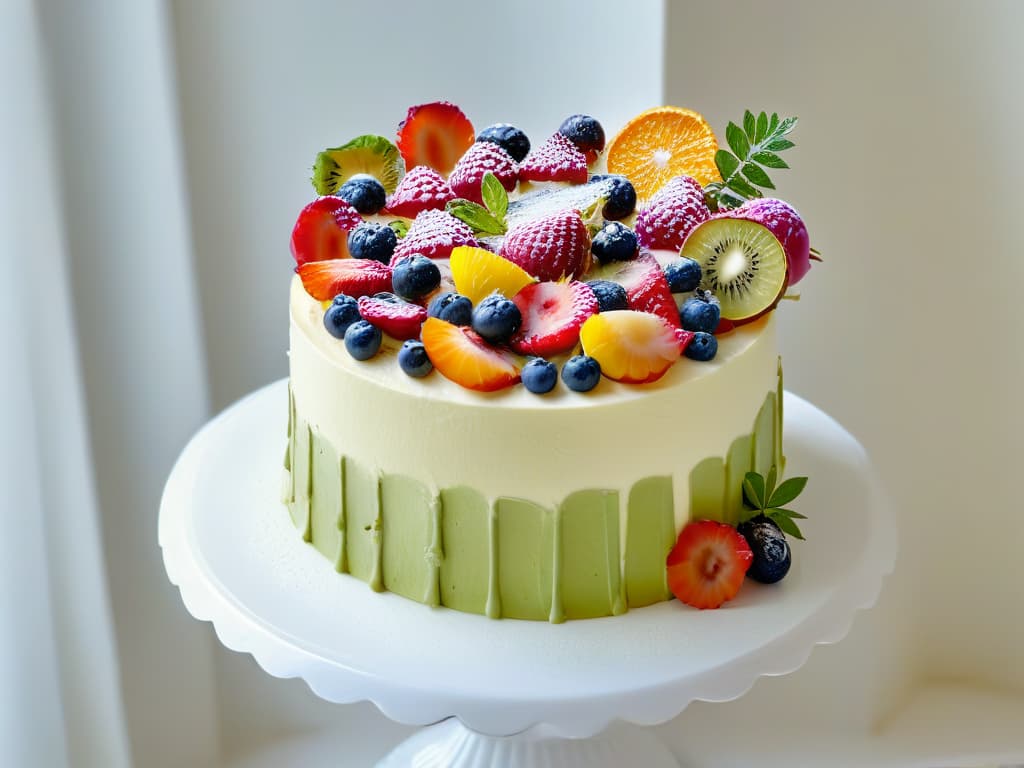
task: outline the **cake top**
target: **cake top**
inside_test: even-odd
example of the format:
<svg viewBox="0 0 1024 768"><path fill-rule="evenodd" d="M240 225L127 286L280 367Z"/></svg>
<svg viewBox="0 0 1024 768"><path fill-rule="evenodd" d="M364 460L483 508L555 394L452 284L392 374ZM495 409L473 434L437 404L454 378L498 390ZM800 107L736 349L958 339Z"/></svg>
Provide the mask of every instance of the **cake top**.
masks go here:
<svg viewBox="0 0 1024 768"><path fill-rule="evenodd" d="M292 233L291 248L305 292L323 304L323 327L358 361L375 357L386 337L400 344L398 366L413 379L437 373L469 390L489 392L517 386L542 396L559 386L586 393L603 377L635 387L655 383L674 365L698 365L717 356L718 337L767 314L806 273L813 255L804 223L791 204L761 195L774 187L766 169L788 168L778 153L794 145L788 137L797 119L746 111L741 125L728 123L725 150L701 114L677 107L656 107L633 118L606 143L604 127L594 117L578 114L566 118L554 133L535 146L521 129L501 122L477 132L459 108L445 101L411 107L398 126L396 140L367 134L317 154L311 179L319 197L302 209Z"/></svg>

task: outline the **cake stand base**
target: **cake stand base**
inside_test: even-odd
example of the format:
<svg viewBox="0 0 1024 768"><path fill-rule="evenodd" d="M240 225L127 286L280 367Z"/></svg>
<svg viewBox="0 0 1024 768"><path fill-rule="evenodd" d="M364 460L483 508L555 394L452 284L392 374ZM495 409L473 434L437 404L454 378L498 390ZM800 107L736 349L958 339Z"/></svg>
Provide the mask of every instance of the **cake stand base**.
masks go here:
<svg viewBox="0 0 1024 768"><path fill-rule="evenodd" d="M598 735L587 739L562 739L542 725L513 736L487 736L468 729L453 718L422 730L402 743L377 764L377 768L490 768L521 766L536 768L620 768L629 764L646 768L679 768L680 764L651 731L632 726L614 726Z"/></svg>

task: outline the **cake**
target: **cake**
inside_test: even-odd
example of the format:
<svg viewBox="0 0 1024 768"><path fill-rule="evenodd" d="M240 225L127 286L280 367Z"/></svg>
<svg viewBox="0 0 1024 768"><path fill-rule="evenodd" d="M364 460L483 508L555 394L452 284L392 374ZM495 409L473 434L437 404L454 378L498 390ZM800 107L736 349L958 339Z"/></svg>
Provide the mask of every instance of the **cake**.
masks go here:
<svg viewBox="0 0 1024 768"><path fill-rule="evenodd" d="M762 166L776 167L796 119L746 113L743 127L730 124L728 153L697 113L670 106L647 111L628 123L609 143L598 120L575 114L538 147L513 125L497 124L476 133L462 111L444 101L410 108L394 143L383 136L365 135L318 154L312 177L318 196L300 212L291 240L297 267L290 287L289 414L283 497L299 533L342 575L423 603L491 617L552 621L610 616L675 597L697 607L715 607L733 596L746 575L782 578L792 558L783 531L799 536L793 513L774 501L798 494L805 478L791 478L772 491L784 469L782 381L774 308L809 266L806 230L791 205L761 196L754 184L770 185Z"/></svg>

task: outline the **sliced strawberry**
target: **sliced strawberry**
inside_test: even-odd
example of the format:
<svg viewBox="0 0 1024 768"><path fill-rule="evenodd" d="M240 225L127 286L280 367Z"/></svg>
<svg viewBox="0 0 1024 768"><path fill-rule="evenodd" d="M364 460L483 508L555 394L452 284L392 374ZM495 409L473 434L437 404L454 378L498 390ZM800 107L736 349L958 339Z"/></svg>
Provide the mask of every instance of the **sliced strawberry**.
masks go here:
<svg viewBox="0 0 1024 768"><path fill-rule="evenodd" d="M414 254L421 254L434 259L449 258L453 248L463 245L478 247L479 244L469 226L444 211L426 210L417 215L407 234L397 244L390 263L393 267L401 259Z"/></svg>
<svg viewBox="0 0 1024 768"><path fill-rule="evenodd" d="M667 579L669 588L679 600L696 608L716 608L735 597L753 560L753 553L744 537L731 526L717 522L704 520L690 523L683 529L667 559Z"/></svg>
<svg viewBox="0 0 1024 768"><path fill-rule="evenodd" d="M614 380L634 384L649 383L660 379L678 359L692 338L692 333L675 328L656 315L632 310L616 310L595 315L586 321L580 333L584 353L598 361L603 375Z"/></svg>
<svg viewBox="0 0 1024 768"><path fill-rule="evenodd" d="M579 213L573 210L567 210L517 225L508 232L501 246L501 255L518 265L528 273L544 281L560 280L564 277L578 277L589 269L591 256L589 232Z"/></svg>
<svg viewBox="0 0 1024 768"><path fill-rule="evenodd" d="M358 299L358 310L362 318L393 338L400 340L419 338L422 323L427 319L427 311L423 306L406 302L391 293L381 293L373 296L363 296Z"/></svg>
<svg viewBox="0 0 1024 768"><path fill-rule="evenodd" d="M515 188L518 176L516 163L506 150L489 141L481 141L474 144L459 160L448 180L452 190L459 197L483 204L481 189L484 174L490 170L506 190L510 192Z"/></svg>
<svg viewBox="0 0 1024 768"><path fill-rule="evenodd" d="M522 314L522 324L519 331L511 338L509 343L513 350L521 354L546 357L569 351L578 344L581 328L588 317L598 312L598 301L592 289L586 284L575 281L563 282L543 282L527 285L512 298Z"/></svg>
<svg viewBox="0 0 1024 768"><path fill-rule="evenodd" d="M429 167L421 165L413 168L405 174L392 195L388 197L385 210L388 214L414 219L423 210L443 209L448 201L455 199L455 195L450 186L436 171Z"/></svg>
<svg viewBox="0 0 1024 768"><path fill-rule="evenodd" d="M441 101L410 107L404 120L399 124L397 145L408 169L422 164L428 166L445 176L450 173L458 160L474 142L475 136L473 126L460 109L451 103Z"/></svg>
<svg viewBox="0 0 1024 768"><path fill-rule="evenodd" d="M310 296L319 301L328 301L341 294L357 297L392 290L391 267L371 259L357 259L347 258L312 262L301 265L297 270L305 289Z"/></svg>
<svg viewBox="0 0 1024 768"><path fill-rule="evenodd" d="M678 308L667 281L656 258L648 253L642 253L637 259L625 262L614 262L593 272L587 279L607 279L619 283L626 291L630 308L638 311L647 312L657 315L671 324L675 328L681 328Z"/></svg>
<svg viewBox="0 0 1024 768"><path fill-rule="evenodd" d="M423 325L421 338L429 358L435 367L446 378L468 389L486 392L499 390L517 383L520 379L520 364L511 353L491 346L476 333L469 328L457 326L434 317L428 317Z"/></svg>
<svg viewBox="0 0 1024 768"><path fill-rule="evenodd" d="M586 156L568 138L556 132L541 145L529 153L519 166L519 179L531 181L562 181L577 184L587 183L588 177L588 166Z"/></svg>
<svg viewBox="0 0 1024 768"><path fill-rule="evenodd" d="M293 228L290 247L297 266L310 262L349 257L347 238L350 231L364 220L353 206L340 197L325 196L317 199L305 206L300 213Z"/></svg>

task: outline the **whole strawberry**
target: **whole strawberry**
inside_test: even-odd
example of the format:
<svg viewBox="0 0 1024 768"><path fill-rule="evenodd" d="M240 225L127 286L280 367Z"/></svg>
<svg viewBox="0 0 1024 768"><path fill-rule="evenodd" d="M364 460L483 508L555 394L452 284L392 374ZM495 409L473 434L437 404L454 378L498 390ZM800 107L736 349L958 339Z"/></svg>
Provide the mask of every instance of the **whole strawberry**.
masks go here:
<svg viewBox="0 0 1024 768"><path fill-rule="evenodd" d="M385 213L414 219L423 210L444 209L445 204L456 197L450 186L436 171L424 164L413 168L405 174L392 195L387 198Z"/></svg>
<svg viewBox="0 0 1024 768"><path fill-rule="evenodd" d="M638 215L635 228L640 246L644 248L678 251L689 234L696 226L710 218L711 214L705 202L702 188L696 180L687 176L679 176L672 179L656 193Z"/></svg>
<svg viewBox="0 0 1024 768"><path fill-rule="evenodd" d="M448 258L453 248L463 245L480 246L469 226L444 211L428 210L420 213L413 222L407 234L399 240L391 260L391 266L395 265L405 257L420 254L435 259Z"/></svg>
<svg viewBox="0 0 1024 768"><path fill-rule="evenodd" d="M498 145L488 141L474 143L457 163L448 180L449 185L457 197L467 199L482 205L483 201L481 190L484 174L488 171L492 172L506 191L512 191L516 186L518 175L516 163L508 153Z"/></svg>
<svg viewBox="0 0 1024 768"><path fill-rule="evenodd" d="M501 255L541 281L553 281L568 277L578 277L588 270L590 263L590 234L579 213L575 209L554 214L518 225L509 231L501 247Z"/></svg>

